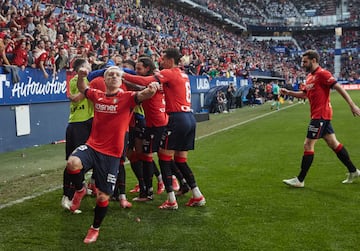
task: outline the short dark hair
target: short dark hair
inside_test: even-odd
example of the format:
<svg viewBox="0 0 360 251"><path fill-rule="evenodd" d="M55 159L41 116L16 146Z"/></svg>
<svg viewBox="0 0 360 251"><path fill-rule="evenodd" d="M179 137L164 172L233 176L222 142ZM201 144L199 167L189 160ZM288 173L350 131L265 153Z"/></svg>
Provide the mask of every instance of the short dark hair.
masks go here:
<svg viewBox="0 0 360 251"><path fill-rule="evenodd" d="M178 65L182 56L180 52L177 48L168 48L164 51L165 57L172 59L174 59L175 64Z"/></svg>
<svg viewBox="0 0 360 251"><path fill-rule="evenodd" d="M87 60L83 58L78 58L74 60L73 67L74 71L77 72L81 66L87 62Z"/></svg>
<svg viewBox="0 0 360 251"><path fill-rule="evenodd" d="M134 60L128 59L124 61L123 60L123 65L126 64L127 64L133 68L134 70L135 68L136 62L132 61Z"/></svg>
<svg viewBox="0 0 360 251"><path fill-rule="evenodd" d="M320 56L317 51L313 50L308 50L301 56L305 57L305 56L309 58L310 60L315 59L316 59L316 62L319 62L320 58Z"/></svg>

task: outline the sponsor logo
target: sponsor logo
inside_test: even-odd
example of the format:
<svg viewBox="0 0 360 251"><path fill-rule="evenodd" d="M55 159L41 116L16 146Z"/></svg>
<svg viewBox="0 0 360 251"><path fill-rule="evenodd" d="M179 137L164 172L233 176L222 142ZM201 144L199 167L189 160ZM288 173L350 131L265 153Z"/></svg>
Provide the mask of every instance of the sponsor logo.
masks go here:
<svg viewBox="0 0 360 251"><path fill-rule="evenodd" d="M306 84L305 88L307 91L313 89L315 85L316 84L312 83L310 84Z"/></svg>
<svg viewBox="0 0 360 251"><path fill-rule="evenodd" d="M310 132L315 132L316 134L319 130L319 128L315 127L312 125L310 125L308 129Z"/></svg>
<svg viewBox="0 0 360 251"><path fill-rule="evenodd" d="M7 81L6 79L6 75L0 74L0 98L1 100L4 96L3 86L3 82L5 86L9 88L10 86L10 81Z"/></svg>
<svg viewBox="0 0 360 251"><path fill-rule="evenodd" d="M78 146L76 150L83 151L88 149L87 145L80 145L79 148Z"/></svg>
<svg viewBox="0 0 360 251"><path fill-rule="evenodd" d="M95 104L95 109L97 112L110 113L116 113L117 109L118 106L116 105L100 104L96 103L98 104Z"/></svg>
<svg viewBox="0 0 360 251"><path fill-rule="evenodd" d="M210 89L210 84L207 78L197 78L196 81L197 89L200 90L206 90Z"/></svg>
<svg viewBox="0 0 360 251"><path fill-rule="evenodd" d="M110 183L115 184L117 179L115 175L111 174L108 174L107 178L107 182Z"/></svg>

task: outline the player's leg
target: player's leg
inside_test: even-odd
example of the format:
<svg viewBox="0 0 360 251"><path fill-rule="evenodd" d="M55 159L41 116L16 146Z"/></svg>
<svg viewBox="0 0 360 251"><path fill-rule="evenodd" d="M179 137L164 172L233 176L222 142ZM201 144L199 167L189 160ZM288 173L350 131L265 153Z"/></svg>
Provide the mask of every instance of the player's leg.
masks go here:
<svg viewBox="0 0 360 251"><path fill-rule="evenodd" d="M153 198L153 183L152 185L153 173L154 170L153 165L153 160L152 153L148 153L146 154L144 153L142 157L143 163L143 172L145 187L146 189L144 194L140 194L138 198L138 201L143 201L152 200Z"/></svg>
<svg viewBox="0 0 360 251"><path fill-rule="evenodd" d="M162 176L154 160L153 161L153 174L157 179L158 183L157 188L157 194L162 194L165 189L164 183L162 177Z"/></svg>
<svg viewBox="0 0 360 251"><path fill-rule="evenodd" d="M118 168L120 165L120 158L118 158L97 153L97 156L99 160L98 162L94 163L94 175L95 181L98 187L98 191L96 199L96 205L94 211L94 215L93 222L84 240L84 243L88 244L96 241L99 235L99 230L108 210L110 196L113 192L114 186L117 179L118 172Z"/></svg>
<svg viewBox="0 0 360 251"><path fill-rule="evenodd" d="M165 187L167 194L167 200L158 208L163 209L177 209L178 207L176 199L175 194L172 187L172 178L171 163L173 156L174 151L170 150L166 150L162 148L160 148L158 153L159 161L160 168Z"/></svg>
<svg viewBox="0 0 360 251"><path fill-rule="evenodd" d="M186 206L201 206L205 205L206 201L199 188L196 183L195 176L193 172L187 163L187 151L176 151L175 154L174 159L176 164L179 168L184 177L191 189L192 194L192 198L186 203Z"/></svg>
<svg viewBox="0 0 360 251"><path fill-rule="evenodd" d="M290 179L283 180L284 183L290 186L295 187L304 187L304 181L307 174L311 166L314 159L314 148L316 143L318 139L324 136L325 130L327 126L328 121L315 119L312 119L309 124L306 138L304 144L304 153L302 158L301 167L299 174L297 177Z"/></svg>
<svg viewBox="0 0 360 251"><path fill-rule="evenodd" d="M82 145L78 147L69 158L67 162L67 171L69 175L71 183L74 185L76 192L75 190L74 196L72 200L72 204L70 208L71 211L75 212L80 206L82 198L86 195L86 188L84 185L84 176L83 167L92 167L92 155L94 151L86 145Z"/></svg>
<svg viewBox="0 0 360 251"><path fill-rule="evenodd" d="M205 199L196 183L195 176L192 170L189 166L187 162L187 158L188 150L193 150L195 145L195 139L196 121L194 115L191 113L185 113L176 115L177 123L181 124L181 128L177 130L174 134L176 145L172 148L175 149L174 160L176 165L184 177L188 185L191 187L192 197L186 205L189 206L202 206L206 203Z"/></svg>
<svg viewBox="0 0 360 251"><path fill-rule="evenodd" d="M343 181L341 182L344 184L348 184L352 183L354 179L359 177L360 175L360 170L357 169L351 160L349 154L347 150L337 139L335 133L330 133L332 134L328 134L324 135L324 139L328 145L336 154L339 159L345 166L348 170L348 174L347 178Z"/></svg>
<svg viewBox="0 0 360 251"><path fill-rule="evenodd" d="M173 160L172 162L172 170L173 176L174 174L176 178L176 182L178 180L180 183L180 187L178 183L177 185L178 187L177 189L175 188L174 187L176 187L176 184L173 177L173 185L174 190L177 191L176 195L178 196L183 195L189 191L189 186L181 170Z"/></svg>
<svg viewBox="0 0 360 251"><path fill-rule="evenodd" d="M121 160L119 165L119 169L118 176L116 182L116 186L118 190L119 195L118 196L120 207L125 208L131 208L132 206L133 205L129 202L128 201L126 197L126 174L125 169L124 162L125 161Z"/></svg>

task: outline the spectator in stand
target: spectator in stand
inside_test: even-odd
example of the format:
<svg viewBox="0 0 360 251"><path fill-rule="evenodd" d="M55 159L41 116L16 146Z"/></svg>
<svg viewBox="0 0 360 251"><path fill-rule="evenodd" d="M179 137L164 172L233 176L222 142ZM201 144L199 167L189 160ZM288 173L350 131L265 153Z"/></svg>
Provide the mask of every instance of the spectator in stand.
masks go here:
<svg viewBox="0 0 360 251"><path fill-rule="evenodd" d="M34 34L36 27L34 23L34 18L33 13L32 15L31 13L26 16L26 24L24 30L25 32L31 34L29 35L34 35Z"/></svg>
<svg viewBox="0 0 360 251"><path fill-rule="evenodd" d="M92 71L100 69L103 64L104 66L104 62L99 60L98 60L97 56L95 52L89 52L88 55L88 61L91 66Z"/></svg>
<svg viewBox="0 0 360 251"><path fill-rule="evenodd" d="M90 52L94 50L93 47L91 40L89 40L88 35L89 34L83 33L81 37L81 38L80 46L83 46L84 49L85 47L86 53Z"/></svg>
<svg viewBox="0 0 360 251"><path fill-rule="evenodd" d="M59 50L59 51L56 56L55 63L56 68L59 73L62 69L70 67L69 66L69 61L67 51L64 47L60 47Z"/></svg>
<svg viewBox="0 0 360 251"><path fill-rule="evenodd" d="M55 62L56 50L54 49L50 49L48 56L45 62L45 68L51 70L52 72L52 76L55 77L57 72L56 64Z"/></svg>
<svg viewBox="0 0 360 251"><path fill-rule="evenodd" d="M26 41L26 49L28 53L28 62L27 66L30 67L35 67L35 61L33 55L32 43L30 41Z"/></svg>
<svg viewBox="0 0 360 251"><path fill-rule="evenodd" d="M117 54L114 54L111 58L110 60L113 60L115 65L121 67L123 67L123 61L121 55Z"/></svg>
<svg viewBox="0 0 360 251"><path fill-rule="evenodd" d="M10 62L11 62L14 56L13 52L15 47L14 41L12 40L10 35L6 35L4 38L4 40L5 52L6 56Z"/></svg>
<svg viewBox="0 0 360 251"><path fill-rule="evenodd" d="M69 67L72 68L73 63L76 58L81 56L80 55L79 53L78 55L78 51L77 48L73 47L70 47L69 50Z"/></svg>
<svg viewBox="0 0 360 251"><path fill-rule="evenodd" d="M82 44L81 44L78 49L77 55L79 56L77 57L87 57L88 53L88 49Z"/></svg>
<svg viewBox="0 0 360 251"><path fill-rule="evenodd" d="M1 12L4 14L10 14L10 12L12 5L11 0L5 0L2 5L1 8Z"/></svg>
<svg viewBox="0 0 360 251"><path fill-rule="evenodd" d="M16 42L14 52L14 56L11 63L21 68L21 70L24 70L28 65L28 51L26 45L26 39L23 39Z"/></svg>
<svg viewBox="0 0 360 251"><path fill-rule="evenodd" d="M37 45L33 52L34 61L35 65L35 68L39 68L42 72L45 78L47 79L49 76L49 75L46 70L45 65L45 63L48 57L48 53L45 49L45 42L42 40L41 40L37 42Z"/></svg>
<svg viewBox="0 0 360 251"><path fill-rule="evenodd" d="M55 41L56 43L57 32L54 24L51 24L48 29L47 35L49 39L49 40L54 46Z"/></svg>
<svg viewBox="0 0 360 251"><path fill-rule="evenodd" d="M0 14L0 28L2 28L2 29L6 27L7 27L8 20L7 20L6 16L4 16Z"/></svg>
<svg viewBox="0 0 360 251"><path fill-rule="evenodd" d="M186 63L189 70L193 66L198 66L204 63L206 67L201 70L212 77L215 72L211 72L214 67L230 73L233 68L231 64L235 61L240 70L275 70L287 79L300 71L296 68L296 57L279 53L270 53L270 49L278 45L290 48L296 48L290 42L264 41L247 41L243 38L209 24L202 23L198 20L188 16L175 10L168 10L166 0L159 6L157 1L150 3L139 5L137 9L138 14L134 16L125 10L135 8L135 4L131 1L124 1L121 5L117 4L110 6L105 2L100 4L96 2L88 11L93 14L106 15L98 17L106 19L110 17L120 23L129 25L126 29L121 27L117 28L112 20L102 22L97 19L79 21L77 12L70 14L62 10L58 13L54 12L54 5L46 4L44 9L40 2L34 2L31 10L27 4L12 4L12 1L5 1L1 4L3 8L0 26L20 29L25 32L42 34L41 19L45 20L45 26L55 25L57 32L64 35L68 43L67 49L73 46L77 47L82 38L82 34L89 34L94 50L98 50L100 45L95 42L103 35L104 41L108 43L111 48L116 48L120 54L127 52L135 61L146 48L150 54L160 52L165 45L170 44L185 49L185 45L179 41L192 41L186 48L193 58ZM333 67L333 55L329 52L334 46L334 37L327 34L316 34L316 36L309 34L304 39L304 35L295 37L302 48L310 46L314 46L325 52L322 56L325 67ZM351 79L351 72L357 69L359 61L356 53L350 53L354 55L343 55L341 63L347 66L342 68L341 75L344 79ZM353 45L358 43L356 30L351 33L344 32L344 46L348 48L355 48ZM245 13L236 3L232 8L218 0L215 10L227 13L233 8L240 13ZM279 13L273 14L282 16L289 12L287 4L279 4L280 8ZM83 7L81 2L68 1L74 9L82 11ZM144 28L149 30L145 33L138 28L140 15L143 19L141 23ZM105 8L111 9L117 13L122 13L122 17L118 15L112 16ZM170 36L160 36L158 32L154 32L155 27ZM228 67L220 68L218 59L222 60ZM223 47L235 48L228 52L224 53ZM39 24L39 31L34 31L34 23ZM242 3L245 9L249 9L248 5ZM306 43L314 40L313 45ZM35 40L40 40L42 36L38 36ZM191 70L196 75L196 69ZM190 52L196 51L195 56ZM162 22L166 19L170 22ZM193 31L197 31L196 36ZM55 41L56 46L60 46Z"/></svg>
<svg viewBox="0 0 360 251"><path fill-rule="evenodd" d="M11 16L10 21L7 26L11 29L12 28L21 29L21 25L17 22L17 14L16 9L17 8L13 9L10 15Z"/></svg>
<svg viewBox="0 0 360 251"><path fill-rule="evenodd" d="M208 73L208 75L211 79L216 77L220 75L218 74L220 74L218 69L214 66L212 66L208 72L207 75Z"/></svg>
<svg viewBox="0 0 360 251"><path fill-rule="evenodd" d="M40 20L40 24L39 22L36 27L39 32L41 36L47 36L48 34L48 29L49 29L46 24L45 18L41 18Z"/></svg>

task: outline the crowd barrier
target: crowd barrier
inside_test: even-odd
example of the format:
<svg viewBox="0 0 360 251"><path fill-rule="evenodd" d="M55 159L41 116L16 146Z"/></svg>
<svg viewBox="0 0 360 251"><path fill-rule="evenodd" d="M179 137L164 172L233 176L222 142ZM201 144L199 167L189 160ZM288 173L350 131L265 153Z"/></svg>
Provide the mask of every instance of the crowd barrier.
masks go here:
<svg viewBox="0 0 360 251"><path fill-rule="evenodd" d="M74 74L63 70L53 77L49 71L49 78L45 79L40 69L27 68L23 71L17 67L5 68L0 66L0 152L12 151L22 148L38 145L46 144L64 139L69 113L69 101L67 98L67 82ZM238 87L248 83L242 79L232 78L218 78L210 79L205 76L189 76L192 94L192 108L197 118L201 121L208 118L203 110L205 95L211 87L221 85L227 85L231 83Z"/></svg>
<svg viewBox="0 0 360 251"><path fill-rule="evenodd" d="M27 68L23 71L16 67L9 68L0 67L0 153L19 149L27 147L41 145L59 141L65 139L65 129L67 125L69 113L69 101L67 98L67 82L73 75L73 73L62 70L54 77L49 73L49 78L45 79L42 72L39 69ZM206 76L189 76L191 88L192 108L199 122L209 118L208 113L204 107L206 96L210 89L217 86L226 86L232 83L238 90L252 84L252 79L237 78L233 77L229 78L216 78L210 79ZM360 89L360 83L354 84L347 84L341 85L347 89Z"/></svg>
<svg viewBox="0 0 360 251"><path fill-rule="evenodd" d="M35 104L55 102L67 102L68 100L66 95L67 87L67 83L73 74L64 70L61 71L54 76L49 73L49 78L45 79L40 69L27 68L23 71L16 67L12 69L17 72L8 73L2 66L0 69L0 105L12 105ZM248 84L248 81L242 78L237 78L233 77L229 78L215 78L210 80L207 76L189 76L192 94L195 95L208 92L213 86L228 85L232 82L236 88ZM193 110L198 111L200 104L194 104ZM14 78L13 74L17 74L18 81L14 83L13 78Z"/></svg>

